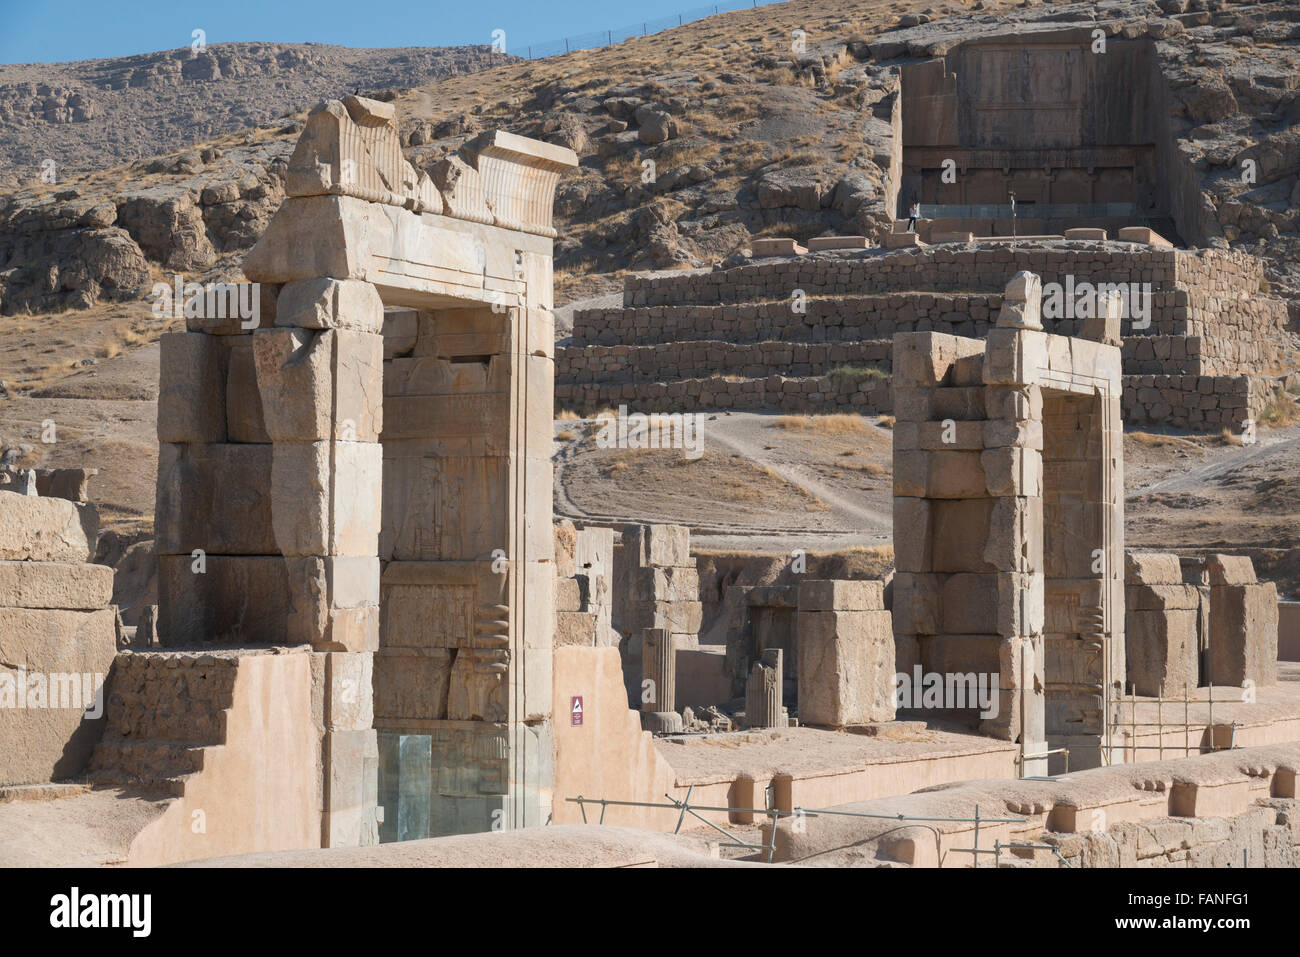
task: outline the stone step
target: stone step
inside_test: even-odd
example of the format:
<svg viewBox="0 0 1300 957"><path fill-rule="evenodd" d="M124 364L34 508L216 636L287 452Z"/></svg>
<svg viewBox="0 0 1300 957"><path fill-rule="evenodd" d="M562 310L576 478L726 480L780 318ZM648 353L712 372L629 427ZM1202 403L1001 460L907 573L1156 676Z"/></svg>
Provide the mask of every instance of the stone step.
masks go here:
<svg viewBox="0 0 1300 957"><path fill-rule="evenodd" d="M96 748L86 778L93 786L114 786L178 796L184 794L184 783L187 778L203 769L205 760L205 746L194 743L177 742L165 739L132 739L108 733Z"/></svg>

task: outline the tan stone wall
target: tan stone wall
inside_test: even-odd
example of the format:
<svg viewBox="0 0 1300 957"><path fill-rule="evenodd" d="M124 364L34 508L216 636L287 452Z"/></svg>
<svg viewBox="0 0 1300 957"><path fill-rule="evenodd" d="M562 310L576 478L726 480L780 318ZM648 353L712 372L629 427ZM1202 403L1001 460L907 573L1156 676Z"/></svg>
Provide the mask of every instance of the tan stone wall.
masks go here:
<svg viewBox="0 0 1300 957"><path fill-rule="evenodd" d="M154 866L187 860L260 851L321 847L321 775L317 732L304 717L311 714L312 680L309 655L302 649L292 653L243 655L230 659L228 706L212 714L200 709L189 711L192 720L218 719L220 740L202 749L201 767L184 778L180 796L169 803L165 812L135 837L128 852L129 865ZM204 656L192 656L178 668L166 669L180 682L167 687L156 681L149 683L149 701L142 700L136 721L147 719L179 731L176 713L183 700L200 701L188 696L198 685L182 679L188 669L197 676ZM364 810L359 804L351 810L360 817Z"/></svg>
<svg viewBox="0 0 1300 957"><path fill-rule="evenodd" d="M564 798L583 797L664 803L676 780L673 770L656 751L651 733L642 731L639 714L628 707L621 660L618 649L568 646L555 648L553 678L556 750L555 799L552 810L553 824L579 823L584 819L580 807ZM612 807L605 813L605 824L671 831L679 815L674 810ZM575 696L582 698L582 725L575 725L571 716ZM587 805L587 820L599 820L600 808Z"/></svg>
<svg viewBox="0 0 1300 957"><path fill-rule="evenodd" d="M113 569L89 563L95 549L97 522L94 507L57 498L47 498L0 491L0 785L40 783L71 778L81 774L104 727L105 683L116 652L115 612L107 607L112 595Z"/></svg>

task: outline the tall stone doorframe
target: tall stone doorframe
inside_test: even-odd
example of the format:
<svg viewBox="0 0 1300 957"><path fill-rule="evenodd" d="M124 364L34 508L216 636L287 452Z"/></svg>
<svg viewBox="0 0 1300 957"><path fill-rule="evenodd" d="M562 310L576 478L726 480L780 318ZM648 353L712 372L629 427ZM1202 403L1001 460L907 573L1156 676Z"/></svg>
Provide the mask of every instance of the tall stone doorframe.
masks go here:
<svg viewBox="0 0 1300 957"><path fill-rule="evenodd" d="M1041 284L1036 274L1020 272L1007 284L997 325L983 341L933 333L902 333L894 337L894 544L897 570L892 611L900 673L919 665L925 674L937 673L949 689L966 676L998 682L995 714L979 713L980 732L1021 743L1024 775L1042 774L1060 768L1067 748L1070 768L1094 767L1108 761L1108 702L1125 680L1121 365L1118 304L1085 326L1082 338L1047 335L1040 324ZM944 701L950 717L970 719L976 713L960 701Z"/></svg>
<svg viewBox="0 0 1300 957"><path fill-rule="evenodd" d="M288 166L285 201L245 263L246 277L262 287L259 322L191 323L191 331L164 338L160 412L159 526L162 634L172 644L274 642L313 646L314 720L321 737L322 845L339 846L378 840L380 739L394 760L386 776L428 812L405 823L409 836L544 824L552 798L551 660L554 607L551 450L553 413L552 202L558 177L577 162L572 151L503 132L485 133L425 174L402 158L394 106L356 97L327 102L311 114ZM206 574L184 574L194 548L206 549ZM407 306L400 329L386 319L385 306Z"/></svg>

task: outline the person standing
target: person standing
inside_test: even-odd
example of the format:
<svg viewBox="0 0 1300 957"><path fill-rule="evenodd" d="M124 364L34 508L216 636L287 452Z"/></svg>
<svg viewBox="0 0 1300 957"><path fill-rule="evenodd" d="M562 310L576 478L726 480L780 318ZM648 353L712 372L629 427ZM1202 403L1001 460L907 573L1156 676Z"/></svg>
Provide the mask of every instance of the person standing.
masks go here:
<svg viewBox="0 0 1300 957"><path fill-rule="evenodd" d="M919 203L914 200L909 209L908 232L915 232L916 223L919 216Z"/></svg>

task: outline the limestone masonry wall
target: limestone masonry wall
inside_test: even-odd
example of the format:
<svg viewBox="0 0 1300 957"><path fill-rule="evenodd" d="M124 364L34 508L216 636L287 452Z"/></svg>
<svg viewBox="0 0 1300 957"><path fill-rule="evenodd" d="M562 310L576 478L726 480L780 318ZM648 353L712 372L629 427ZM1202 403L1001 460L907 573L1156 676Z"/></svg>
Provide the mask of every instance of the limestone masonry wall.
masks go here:
<svg viewBox="0 0 1300 957"><path fill-rule="evenodd" d="M892 411L887 382L892 338L898 332L932 332L985 339L1001 306L1001 285L1017 268L1035 271L1045 283L1150 283L1149 324L1123 323L1124 417L1134 423L1192 429L1245 428L1274 397L1269 376L1283 366L1287 313L1283 302L1261 294L1262 264L1250 255L1217 250L1182 250L1100 242L1030 243L917 249L769 259L706 273L626 278L623 308L576 310L571 344L556 348L557 401L585 413L624 402L642 412L740 408L820 413L849 410L882 413ZM1080 336L1084 318L1043 316L1044 330L1059 335ZM864 370L861 375L843 376L844 365ZM795 289L806 297L796 309Z"/></svg>

